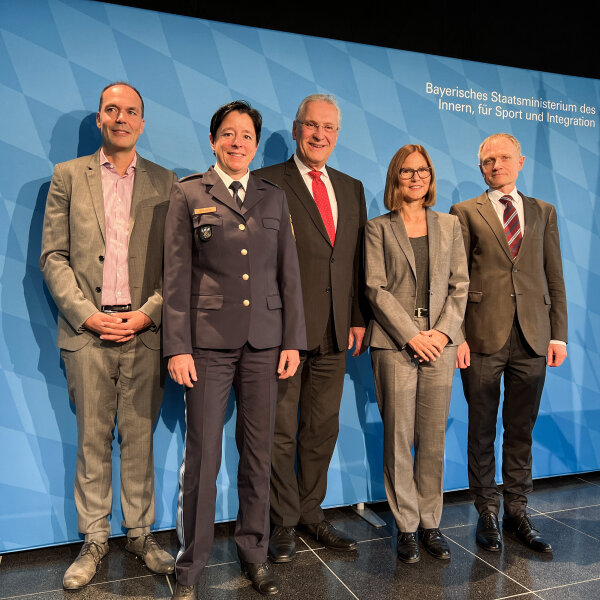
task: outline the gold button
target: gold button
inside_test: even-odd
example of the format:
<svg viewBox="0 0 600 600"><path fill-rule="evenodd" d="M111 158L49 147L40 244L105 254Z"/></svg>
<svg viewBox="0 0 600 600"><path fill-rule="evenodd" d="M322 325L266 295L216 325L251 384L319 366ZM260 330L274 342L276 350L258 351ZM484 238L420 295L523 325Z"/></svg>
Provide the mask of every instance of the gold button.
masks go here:
<svg viewBox="0 0 600 600"><path fill-rule="evenodd" d="M248 306L250 305L250 301L248 299L244 299L246 300L243 300L243 305L247 307Z"/></svg>
<svg viewBox="0 0 600 600"><path fill-rule="evenodd" d="M239 224L238 226L241 231L242 229L242 231L246 229L246 226L243 224Z"/></svg>
<svg viewBox="0 0 600 600"><path fill-rule="evenodd" d="M242 275L243 280L247 280L249 279L249 275L245 273L244 272L243 277Z"/></svg>
<svg viewBox="0 0 600 600"><path fill-rule="evenodd" d="M241 252L241 254L245 256L245 254L246 256L248 252L247 249L242 249Z"/></svg>

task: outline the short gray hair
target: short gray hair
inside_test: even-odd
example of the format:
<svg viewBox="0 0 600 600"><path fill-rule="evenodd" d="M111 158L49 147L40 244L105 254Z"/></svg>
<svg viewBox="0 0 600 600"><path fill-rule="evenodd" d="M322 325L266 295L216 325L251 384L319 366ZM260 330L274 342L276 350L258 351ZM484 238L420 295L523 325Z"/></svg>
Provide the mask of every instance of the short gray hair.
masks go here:
<svg viewBox="0 0 600 600"><path fill-rule="evenodd" d="M329 94L312 94L304 98L301 102L296 112L295 121L301 121L303 117L307 104L311 102L317 101L321 101L326 102L334 106L337 112L338 116L338 129L341 125L341 111L338 104L336 99L333 95Z"/></svg>
<svg viewBox="0 0 600 600"><path fill-rule="evenodd" d="M521 146L519 142L513 135L506 133L497 133L489 136L482 142L479 148L478 155L478 159L481 163L482 151L484 146L489 142L502 138L507 139L512 142L516 149L518 153L518 157L522 157Z"/></svg>

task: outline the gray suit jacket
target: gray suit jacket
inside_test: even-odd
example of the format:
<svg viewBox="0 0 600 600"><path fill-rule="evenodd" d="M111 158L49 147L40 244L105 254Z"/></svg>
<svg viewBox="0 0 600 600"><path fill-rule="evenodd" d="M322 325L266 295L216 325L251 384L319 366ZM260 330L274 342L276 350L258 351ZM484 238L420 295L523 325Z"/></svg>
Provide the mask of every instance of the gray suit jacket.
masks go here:
<svg viewBox="0 0 600 600"><path fill-rule="evenodd" d="M163 353L166 357L178 354L192 354L192 348L219 349L238 349L247 342L255 348L306 349L305 327L298 259L285 195L279 187L254 175L250 176L243 205L239 208L217 173L211 167L208 171L184 178L174 184L165 228L164 327Z"/></svg>
<svg viewBox="0 0 600 600"><path fill-rule="evenodd" d="M274 182L285 191L295 231L302 283L303 301L306 308L306 330L308 349L316 348L321 342L332 313L338 351L347 349L349 326L365 327L366 302L359 272L359 253L361 248L363 227L366 220L366 208L364 190L362 183L346 174L327 166L327 171L334 189L338 208L338 219L334 246L332 246L317 206L300 173L292 156L288 161L256 170L255 174Z"/></svg>
<svg viewBox="0 0 600 600"><path fill-rule="evenodd" d="M498 351L507 340L516 314L522 331L528 343L537 355L546 355L551 338L567 342L567 310L556 211L552 205L520 194L523 200L525 225L525 231L517 257L513 260L502 225L486 193L478 197L453 205L450 211L460 219L469 266L470 282L465 320L465 337L472 351L488 354Z"/></svg>
<svg viewBox="0 0 600 600"><path fill-rule="evenodd" d="M368 344L373 347L400 350L420 331L414 321L416 294L416 269L414 255L401 215L397 210L369 220L365 228L365 258L366 292L375 318L370 322L366 338ZM460 226L457 218L427 209L426 216L427 220L429 251L429 310L430 328L438 330L450 337L450 344L457 344L463 341L460 329L466 305L468 285L467 265Z"/></svg>
<svg viewBox="0 0 600 600"><path fill-rule="evenodd" d="M72 351L80 349L96 334L83 328L83 323L101 307L104 256L105 252L105 222L99 156L98 150L94 155L82 157L56 165L48 194L44 221L40 265L46 283L59 310L58 323L58 347ZM138 155L129 223L129 276L132 310L140 310L151 318L155 326L141 333L140 337L149 348L159 349L162 300L162 255L164 222L167 211L171 186L176 179L175 173L144 159Z"/></svg>

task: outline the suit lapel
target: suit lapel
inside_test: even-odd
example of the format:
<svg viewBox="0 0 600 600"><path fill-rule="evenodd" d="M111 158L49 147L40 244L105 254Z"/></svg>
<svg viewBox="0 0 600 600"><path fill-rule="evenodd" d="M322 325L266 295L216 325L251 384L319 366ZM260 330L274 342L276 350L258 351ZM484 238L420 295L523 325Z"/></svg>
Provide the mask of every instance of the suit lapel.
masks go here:
<svg viewBox="0 0 600 600"><path fill-rule="evenodd" d="M347 209L347 204L342 200L350 194L344 189L345 185L342 179L338 176L338 172L328 167L327 172L332 184L336 199L338 215L337 217L336 236L336 240L343 239L348 220Z"/></svg>
<svg viewBox="0 0 600 600"><path fill-rule="evenodd" d="M517 262L529 245L529 241L533 236L538 224L538 217L535 203L533 199L519 193L522 199L524 211L524 219L525 223L521 224L523 236L519 251L514 261ZM523 225L526 227L523 229Z"/></svg>
<svg viewBox="0 0 600 600"><path fill-rule="evenodd" d="M438 215L432 209L427 209L426 213L428 236L429 258L429 267L430 279L435 275L437 267L437 263L439 255L439 250L441 235Z"/></svg>
<svg viewBox="0 0 600 600"><path fill-rule="evenodd" d="M207 192L211 194L214 198L234 211L241 214L242 212L226 187L223 181L212 167L203 175L203 181L207 186Z"/></svg>
<svg viewBox="0 0 600 600"><path fill-rule="evenodd" d="M505 233L497 214L486 192L477 198L477 208L482 217L492 230L502 248L509 259L513 262L513 257L507 242Z"/></svg>
<svg viewBox="0 0 600 600"><path fill-rule="evenodd" d="M391 228L394 234L402 251L405 255L410 266L416 282L416 267L413 249L407 234L405 226L399 211L394 211L390 213Z"/></svg>
<svg viewBox="0 0 600 600"><path fill-rule="evenodd" d="M248 181L245 197L242 206L242 214L244 215L260 202L263 199L265 191L265 187L261 179L251 174Z"/></svg>
<svg viewBox="0 0 600 600"><path fill-rule="evenodd" d="M132 198L130 210L129 227L129 232L130 240L140 204L143 200L157 195L156 191L154 188L146 170L145 162L138 154L137 158Z"/></svg>
<svg viewBox="0 0 600 600"><path fill-rule="evenodd" d="M284 164L284 177L287 185L285 190L287 194L294 194L307 211L318 230L328 243L331 244L330 239L317 206L302 177L296 165L293 156ZM339 217L339 201L338 203L338 219Z"/></svg>
<svg viewBox="0 0 600 600"><path fill-rule="evenodd" d="M91 199L101 232L103 241L105 242L105 219L104 202L102 190L101 173L100 171L101 167L99 161L99 150L91 157L87 167L87 177Z"/></svg>

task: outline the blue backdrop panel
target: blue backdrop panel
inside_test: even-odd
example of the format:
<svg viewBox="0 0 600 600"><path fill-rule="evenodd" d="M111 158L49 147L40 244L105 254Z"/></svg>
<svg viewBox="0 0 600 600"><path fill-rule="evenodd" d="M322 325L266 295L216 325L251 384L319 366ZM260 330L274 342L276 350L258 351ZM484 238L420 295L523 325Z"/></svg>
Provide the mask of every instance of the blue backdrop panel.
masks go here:
<svg viewBox="0 0 600 600"><path fill-rule="evenodd" d="M146 102L146 129L137 146L142 155L184 175L206 169L213 161L208 141L208 122L216 107L237 97L249 100L264 116L263 140L252 167L284 161L292 154L291 123L300 99L313 92L334 93L343 111L342 130L330 164L364 181L370 218L384 212L382 198L387 164L398 147L409 142L426 145L438 172L438 210L447 211L452 203L475 196L483 189L475 152L484 136L503 130L519 137L527 158L519 182L521 191L556 204L561 232L570 321L569 358L563 367L549 372L535 435L534 473L536 477L600 469L600 387L596 370L600 332L599 192L600 188L598 114L600 85L598 81L502 67L225 24L81 0L1 0L0 5L0 100L4 117L0 131L0 507L0 552L78 540L73 493L76 447L75 410L68 398L63 370L56 345L56 308L42 282L38 267L43 212L53 164L95 151L100 141L94 118L100 89L113 80L126 79L141 89ZM328 506L383 499L382 470L382 427L375 400L369 356L348 360L338 443L329 474ZM155 433L157 529L174 526L177 472L183 451L184 407L180 390L169 385ZM448 426L445 489L466 488L466 406L457 377ZM234 519L238 508L235 481L237 458L234 439L235 409L231 401L224 436L223 463L218 483L217 520ZM115 441L113 534L120 534L118 445ZM538 105L530 99L554 101L555 107Z"/></svg>

